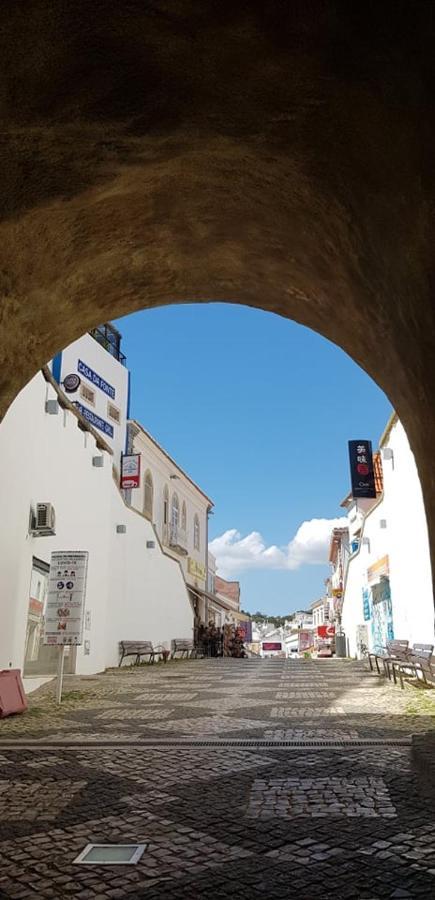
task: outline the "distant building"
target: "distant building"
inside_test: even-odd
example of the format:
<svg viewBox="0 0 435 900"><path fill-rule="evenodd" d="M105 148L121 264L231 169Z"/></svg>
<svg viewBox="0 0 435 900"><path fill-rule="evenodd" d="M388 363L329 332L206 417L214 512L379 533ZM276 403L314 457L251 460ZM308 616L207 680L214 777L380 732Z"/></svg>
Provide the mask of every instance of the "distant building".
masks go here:
<svg viewBox="0 0 435 900"><path fill-rule="evenodd" d="M344 597L342 615L342 623L347 638L349 654L361 656L365 649L382 648L389 639L406 639L412 644L417 642L434 644L434 617L431 567L427 526L422 492L414 457L407 436L395 412L390 418L380 442L380 451L374 456L377 461L379 490L375 500L365 501L365 507L348 497L344 503L348 515L351 553L344 575ZM382 477L378 471L382 464Z"/></svg>
<svg viewBox="0 0 435 900"><path fill-rule="evenodd" d="M116 461L123 441L115 429L112 442L80 410L73 396L60 387L47 366L16 396L0 426L0 494L6 514L0 521L0 542L3 554L0 570L0 668L20 668L25 676L54 675L57 666L59 646L44 643L44 625L47 619L51 554L55 551L86 551L88 555L86 596L83 611L83 636L78 646L66 646L65 672L90 674L118 664L120 640L147 640L170 647L171 638L193 638L193 612L180 566L161 549L151 522L143 515L126 506L120 492ZM114 385L118 407L125 410L126 371L109 353L87 334L64 352L65 374L77 374L77 360L82 358L105 383ZM107 403L107 392L94 382L95 404ZM58 632L67 626L59 613ZM84 375L78 389L90 380Z"/></svg>
<svg viewBox="0 0 435 900"><path fill-rule="evenodd" d="M162 546L167 554L180 563L196 616L203 622L207 621L208 534L208 516L213 506L213 502L145 428L137 420L128 421L128 452L141 454L141 479L140 488L129 491L129 503L153 523Z"/></svg>

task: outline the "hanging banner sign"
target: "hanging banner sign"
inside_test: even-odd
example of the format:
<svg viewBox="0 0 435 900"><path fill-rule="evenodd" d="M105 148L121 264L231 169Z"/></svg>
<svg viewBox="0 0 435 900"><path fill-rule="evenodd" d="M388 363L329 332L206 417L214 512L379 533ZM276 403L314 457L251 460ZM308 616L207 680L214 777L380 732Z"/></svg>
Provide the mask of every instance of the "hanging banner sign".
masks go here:
<svg viewBox="0 0 435 900"><path fill-rule="evenodd" d="M317 636L324 639L333 638L335 635L335 626L331 625L318 625L317 628Z"/></svg>
<svg viewBox="0 0 435 900"><path fill-rule="evenodd" d="M81 645L83 638L83 625L87 575L88 551L56 551L51 554L46 612L45 617L43 643L47 645Z"/></svg>
<svg viewBox="0 0 435 900"><path fill-rule="evenodd" d="M352 497L356 499L361 498L376 498L376 493L373 461L372 446L371 441L365 440L354 440L348 442L349 450L352 492Z"/></svg>
<svg viewBox="0 0 435 900"><path fill-rule="evenodd" d="M121 489L132 489L140 487L140 464L141 458L140 454L126 454L122 456L121 465Z"/></svg>

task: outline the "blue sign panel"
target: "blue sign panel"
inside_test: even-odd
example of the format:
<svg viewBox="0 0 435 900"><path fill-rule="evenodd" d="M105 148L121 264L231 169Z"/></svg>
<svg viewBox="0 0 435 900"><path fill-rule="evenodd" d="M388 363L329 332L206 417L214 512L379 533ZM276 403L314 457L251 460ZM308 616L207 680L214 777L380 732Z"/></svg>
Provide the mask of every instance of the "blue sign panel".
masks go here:
<svg viewBox="0 0 435 900"><path fill-rule="evenodd" d="M93 426L101 431L106 435L113 438L114 434L114 429L110 424L80 403L75 400L74 405L85 419Z"/></svg>
<svg viewBox="0 0 435 900"><path fill-rule="evenodd" d="M107 395L113 399L115 399L115 388L108 383L92 369L79 359L77 366L78 372L90 381L95 386L102 390Z"/></svg>
<svg viewBox="0 0 435 900"><path fill-rule="evenodd" d="M365 621L369 621L371 618L370 597L370 593L369 589L363 589L362 596L363 594L363 615Z"/></svg>

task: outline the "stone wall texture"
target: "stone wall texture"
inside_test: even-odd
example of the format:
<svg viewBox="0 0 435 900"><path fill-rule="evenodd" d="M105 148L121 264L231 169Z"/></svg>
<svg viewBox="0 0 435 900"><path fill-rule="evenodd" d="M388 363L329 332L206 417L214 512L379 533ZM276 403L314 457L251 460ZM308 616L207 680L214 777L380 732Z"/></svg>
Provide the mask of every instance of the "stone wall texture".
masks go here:
<svg viewBox="0 0 435 900"><path fill-rule="evenodd" d="M388 0L360 4L339 0L252 1L208 0L76 0L72 5L61 0L2 1L0 12L0 52L4 72L0 88L0 294L0 397L3 410L42 363L92 325L149 306L190 301L229 301L265 308L311 327L345 349L388 394L406 428L417 459L435 552L435 483L433 471L435 367L434 280L434 177L435 17L427 0Z"/></svg>

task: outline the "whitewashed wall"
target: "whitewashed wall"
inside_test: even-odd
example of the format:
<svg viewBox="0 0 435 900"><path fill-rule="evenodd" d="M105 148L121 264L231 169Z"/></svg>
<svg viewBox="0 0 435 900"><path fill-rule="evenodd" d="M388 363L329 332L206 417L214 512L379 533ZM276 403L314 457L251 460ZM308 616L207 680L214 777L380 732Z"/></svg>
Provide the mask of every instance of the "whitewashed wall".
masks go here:
<svg viewBox="0 0 435 900"><path fill-rule="evenodd" d="M385 515L385 501L382 501L372 509L365 520L362 537L369 540L369 544L361 541L359 550L349 558L342 612L342 624L348 643L348 651L352 657L357 655L357 632L358 626L367 626L367 647L372 648L370 623L364 621L363 608L363 589L368 586L367 569L388 554L387 532L379 526Z"/></svg>
<svg viewBox="0 0 435 900"><path fill-rule="evenodd" d="M384 479L384 490L386 501L385 519L390 559L390 577L396 638L406 637L411 642L434 643L434 613L431 566L427 525L420 482L414 457L402 424L398 421L394 426L386 444L393 450L393 461L387 459L383 461Z"/></svg>
<svg viewBox="0 0 435 900"><path fill-rule="evenodd" d="M393 460L383 459L384 485L383 499L367 516L364 523L363 538L368 539L369 545L362 543L359 551L349 561L344 597L342 623L349 642L349 650L352 656L357 654L357 626L368 625L368 643L371 648L370 623L364 623L362 591L367 585L367 569L387 554L389 558L390 580L394 633L395 638L408 639L411 644L418 642L434 643L434 616L431 569L428 536L422 493L414 458L405 432L400 422L395 422L386 444L393 452Z"/></svg>
<svg viewBox="0 0 435 900"><path fill-rule="evenodd" d="M93 436L78 429L75 415L60 408L57 416L45 413L45 400L57 397L53 389L39 373L14 401L0 427L0 495L2 499L2 515L0 519L0 616L0 667L23 667L32 561L33 556L49 563L52 550L72 549L89 550L89 560L86 609L91 611L91 630L84 635L91 645L90 655L84 655L83 647L77 650L77 672L97 672L118 661L117 642L122 639L147 639L168 644L173 637L191 637L193 624L192 611L180 566L161 551L151 524L124 504L112 475L112 456L98 450ZM28 534L29 509L38 502L52 502L56 511L56 536L33 537ZM104 455L103 469L92 466L92 456ZM126 534L116 534L116 524L126 524ZM156 542L155 549L146 550L146 540Z"/></svg>

